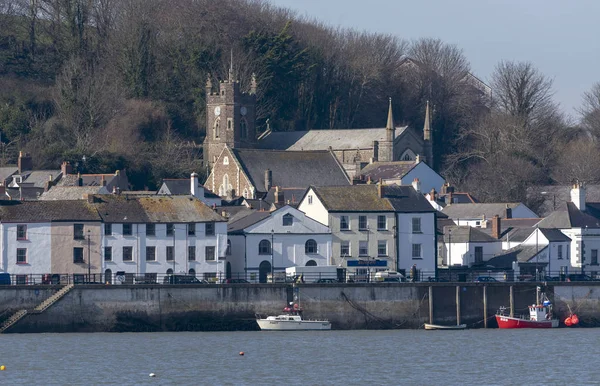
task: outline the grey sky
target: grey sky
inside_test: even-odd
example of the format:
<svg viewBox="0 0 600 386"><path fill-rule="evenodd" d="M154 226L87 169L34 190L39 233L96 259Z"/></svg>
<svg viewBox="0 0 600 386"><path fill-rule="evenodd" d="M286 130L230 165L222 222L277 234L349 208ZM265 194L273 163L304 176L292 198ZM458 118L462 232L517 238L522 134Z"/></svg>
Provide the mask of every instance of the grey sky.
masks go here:
<svg viewBox="0 0 600 386"><path fill-rule="evenodd" d="M488 82L495 65L500 60L530 61L546 75L554 79L555 98L566 112L576 117L574 109L580 105L582 93L600 80L600 26L598 19L600 12L600 0L359 0L270 0L272 4L297 10L299 14L314 17L333 26L351 27L361 30L388 33L407 39L426 37L435 37L456 45L463 49L472 66L473 73Z"/></svg>

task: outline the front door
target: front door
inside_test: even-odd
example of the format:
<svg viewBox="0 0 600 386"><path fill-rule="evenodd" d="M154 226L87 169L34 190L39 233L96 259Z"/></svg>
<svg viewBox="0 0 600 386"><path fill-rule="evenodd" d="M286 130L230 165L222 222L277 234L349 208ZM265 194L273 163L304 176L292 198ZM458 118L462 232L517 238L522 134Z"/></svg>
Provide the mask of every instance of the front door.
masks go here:
<svg viewBox="0 0 600 386"><path fill-rule="evenodd" d="M270 262L266 261L264 261L260 263L259 268L259 282L262 283L267 283L267 275L271 274L271 266Z"/></svg>

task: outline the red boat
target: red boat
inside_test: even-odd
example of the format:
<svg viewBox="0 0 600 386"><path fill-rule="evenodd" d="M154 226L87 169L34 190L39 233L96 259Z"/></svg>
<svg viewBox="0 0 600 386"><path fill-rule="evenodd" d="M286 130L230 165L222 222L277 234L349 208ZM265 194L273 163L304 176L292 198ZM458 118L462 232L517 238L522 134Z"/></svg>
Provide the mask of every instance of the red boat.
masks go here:
<svg viewBox="0 0 600 386"><path fill-rule="evenodd" d="M529 312L529 317L524 316L518 317L507 315L503 306L495 317L499 328L505 329L514 328L555 328L559 326L559 320L553 318L552 309L552 305L550 301L546 299L540 305L539 301L540 297L539 286L537 292L537 304L535 304L528 306ZM544 293L541 299L545 299Z"/></svg>

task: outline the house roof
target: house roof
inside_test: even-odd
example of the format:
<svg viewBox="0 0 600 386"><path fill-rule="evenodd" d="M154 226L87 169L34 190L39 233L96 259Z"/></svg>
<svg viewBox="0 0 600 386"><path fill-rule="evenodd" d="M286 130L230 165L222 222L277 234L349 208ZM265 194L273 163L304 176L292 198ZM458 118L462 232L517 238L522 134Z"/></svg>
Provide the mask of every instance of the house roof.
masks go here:
<svg viewBox="0 0 600 386"><path fill-rule="evenodd" d="M453 203L460 204L479 203L479 201L469 193L463 192L452 192L454 193L440 194L438 197L438 201L445 203L447 198L451 195Z"/></svg>
<svg viewBox="0 0 600 386"><path fill-rule="evenodd" d="M547 217L542 220L538 223L538 227L543 228L554 228L558 229L579 228L600 228L600 203L586 203L586 210L582 212L572 202L562 203L559 209L553 212Z"/></svg>
<svg viewBox="0 0 600 386"><path fill-rule="evenodd" d="M384 185L382 188L384 197L390 202L395 212L408 213L422 213L437 212L423 195L414 190L413 186Z"/></svg>
<svg viewBox="0 0 600 386"><path fill-rule="evenodd" d="M80 200L75 200L71 201L65 200L60 201L2 201L0 204L0 221L5 222L19 222L32 223L62 221L102 221L94 206L86 201Z"/></svg>
<svg viewBox="0 0 600 386"><path fill-rule="evenodd" d="M417 163L413 161L396 161L394 162L375 162L366 166L360 171L359 175L365 179L369 178L373 181L402 178L405 175L417 165Z"/></svg>
<svg viewBox="0 0 600 386"><path fill-rule="evenodd" d="M448 226L444 228L444 243L466 243L475 242L479 243L490 242L498 242L499 240L494 238L487 234L481 231L480 229L468 226Z"/></svg>
<svg viewBox="0 0 600 386"><path fill-rule="evenodd" d="M318 130L287 132L269 132L262 136L259 141L258 146L263 149L290 150L300 151L315 150L328 150L330 147L335 150L342 149L373 148L373 141L378 141L382 142L386 140L386 128L358 128L356 129ZM399 137L408 127L397 127L395 130L395 138Z"/></svg>
<svg viewBox="0 0 600 386"><path fill-rule="evenodd" d="M109 193L105 187L99 186L56 186L41 194L42 195L38 198L45 201L58 200L79 200L84 199L84 195L89 194L105 194Z"/></svg>
<svg viewBox="0 0 600 386"><path fill-rule="evenodd" d="M9 166L5 167L0 167L0 183L10 179L12 175L18 173L18 168L15 166Z"/></svg>
<svg viewBox="0 0 600 386"><path fill-rule="evenodd" d="M566 242L571 241L571 238L570 238L563 233L558 229L539 228L540 232L547 238L549 242Z"/></svg>
<svg viewBox="0 0 600 386"><path fill-rule="evenodd" d="M231 149L240 163L246 174L259 192L266 192L265 181L265 170L272 170L272 186L279 186L285 188L305 188L311 185L325 186L350 185L349 179L344 170L330 151L274 151L254 149Z"/></svg>
<svg viewBox="0 0 600 386"><path fill-rule="evenodd" d="M307 189L308 188L278 188L283 194L283 202L277 204L287 204L289 200L289 205L297 205L300 201L304 195ZM271 188L263 200L270 203L275 203L275 194L276 188Z"/></svg>
<svg viewBox="0 0 600 386"><path fill-rule="evenodd" d="M161 187L159 191L163 191L165 187L169 194L174 195L188 195L191 193L190 188L190 179L164 179Z"/></svg>
<svg viewBox="0 0 600 386"><path fill-rule="evenodd" d="M573 185L543 185L541 186L534 186L527 189L527 198L528 202L534 202L538 203L537 210L539 215L544 217L550 215L553 211L558 210L563 207L564 204L571 201L570 193ZM600 202L600 185L585 185L586 193L586 201L593 202Z"/></svg>
<svg viewBox="0 0 600 386"><path fill-rule="evenodd" d="M325 186L313 187L315 193L328 211L333 212L393 212L394 208L390 201L379 197L377 185L353 185L351 186ZM426 205L433 209L429 204Z"/></svg>
<svg viewBox="0 0 600 386"><path fill-rule="evenodd" d="M249 226L254 224L270 216L272 212L262 211L252 211L252 212L243 217L228 223L228 233L234 233L242 231Z"/></svg>
<svg viewBox="0 0 600 386"><path fill-rule="evenodd" d="M497 268L502 268L511 269L513 262L517 261L521 263L528 263L534 257L543 251L548 248L548 246L524 245L519 245L503 252L503 253L492 258L485 262L485 265Z"/></svg>
<svg viewBox="0 0 600 386"><path fill-rule="evenodd" d="M127 190L129 185L127 176L125 170L124 170L113 173L105 174L83 174L79 175L75 174L68 174L62 177L56 186L78 186L79 181L78 180L80 176L82 180L82 186L103 186L103 180L106 187L111 191L113 187L118 187L122 190Z"/></svg>
<svg viewBox="0 0 600 386"><path fill-rule="evenodd" d="M488 219L490 219L497 215L501 218L505 217L507 208L513 209L522 204L520 203L454 203L449 205L448 205L443 209L443 213L447 214L450 218L457 219L468 219L481 218L484 216Z"/></svg>
<svg viewBox="0 0 600 386"><path fill-rule="evenodd" d="M62 174L61 170L35 170L33 171L26 171L21 174L22 178L22 183L18 185L20 185L23 183L31 184L32 187L44 189L51 175L52 181L55 182L61 179Z"/></svg>

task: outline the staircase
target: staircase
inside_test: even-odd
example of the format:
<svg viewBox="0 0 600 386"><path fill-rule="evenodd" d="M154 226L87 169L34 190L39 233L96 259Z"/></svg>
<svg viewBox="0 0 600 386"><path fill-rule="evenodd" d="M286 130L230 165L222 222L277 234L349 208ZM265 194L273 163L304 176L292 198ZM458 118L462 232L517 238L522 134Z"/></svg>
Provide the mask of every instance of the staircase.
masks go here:
<svg viewBox="0 0 600 386"><path fill-rule="evenodd" d="M69 292L73 287L74 289L74 284L69 284L61 289L38 305L32 310L22 309L16 312L0 325L0 334L4 332L28 314L40 314Z"/></svg>

